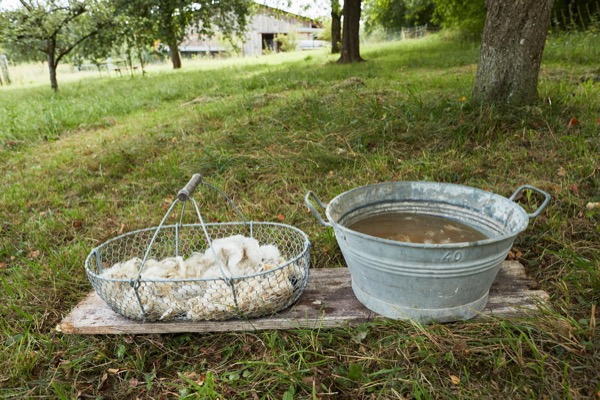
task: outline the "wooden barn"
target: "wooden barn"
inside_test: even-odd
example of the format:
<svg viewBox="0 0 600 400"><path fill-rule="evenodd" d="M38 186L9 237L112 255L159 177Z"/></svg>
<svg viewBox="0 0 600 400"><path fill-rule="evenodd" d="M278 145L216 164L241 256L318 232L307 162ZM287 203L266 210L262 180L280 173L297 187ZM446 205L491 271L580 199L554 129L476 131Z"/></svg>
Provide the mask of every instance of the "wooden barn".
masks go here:
<svg viewBox="0 0 600 400"><path fill-rule="evenodd" d="M270 52L282 51L283 36L294 41L298 50L303 50L321 47L328 44L315 38L323 30L321 25L315 20L278 9L258 4L257 11L250 19L243 43L238 44L239 50L243 56L255 56ZM211 38L193 33L189 35L180 45L181 56L227 54L233 51L232 44L220 39L218 34Z"/></svg>

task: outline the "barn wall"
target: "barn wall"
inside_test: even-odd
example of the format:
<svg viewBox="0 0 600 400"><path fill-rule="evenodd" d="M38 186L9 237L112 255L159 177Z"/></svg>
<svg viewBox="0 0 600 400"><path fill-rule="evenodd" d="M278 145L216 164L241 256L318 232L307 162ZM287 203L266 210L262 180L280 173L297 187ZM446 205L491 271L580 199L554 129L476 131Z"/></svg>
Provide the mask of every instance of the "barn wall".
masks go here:
<svg viewBox="0 0 600 400"><path fill-rule="evenodd" d="M263 34L287 34L294 32L298 40L312 40L313 34L309 32L298 32L297 28L312 28L312 21L294 15L265 8L259 11L251 20L248 26L244 42L239 45L244 56L255 56L263 54ZM205 49L209 47L223 51L232 47L228 44L215 39L199 38L197 34L191 34L182 42L182 51L194 49Z"/></svg>

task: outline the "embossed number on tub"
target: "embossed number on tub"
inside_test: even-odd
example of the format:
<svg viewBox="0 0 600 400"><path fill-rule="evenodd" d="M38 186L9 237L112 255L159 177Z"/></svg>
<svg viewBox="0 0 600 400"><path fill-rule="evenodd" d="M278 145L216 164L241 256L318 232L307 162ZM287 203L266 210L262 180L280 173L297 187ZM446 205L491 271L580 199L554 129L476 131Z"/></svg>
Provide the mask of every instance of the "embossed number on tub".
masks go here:
<svg viewBox="0 0 600 400"><path fill-rule="evenodd" d="M443 255L442 260L446 262L457 262L461 260L462 258L462 252L460 251L451 251L447 252Z"/></svg>

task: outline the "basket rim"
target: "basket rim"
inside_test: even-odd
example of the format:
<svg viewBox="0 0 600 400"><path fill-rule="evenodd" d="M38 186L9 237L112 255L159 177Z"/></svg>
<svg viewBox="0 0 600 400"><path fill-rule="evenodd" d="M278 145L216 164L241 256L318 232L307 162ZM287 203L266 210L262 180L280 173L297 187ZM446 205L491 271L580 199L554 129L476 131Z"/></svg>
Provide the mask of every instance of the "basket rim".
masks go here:
<svg viewBox="0 0 600 400"><path fill-rule="evenodd" d="M245 225L275 226L293 230L303 238L303 245L302 249L296 256L285 262L275 268L249 275L227 278L222 277L214 278L179 278L175 279L171 278L157 279L121 279L104 277L92 271L89 266L93 257L96 256L98 251L109 244L131 235L158 229L159 226L150 227L128 232L107 240L101 244L93 248L86 258L84 266L87 274L101 280L112 282L125 282L129 283L138 281L143 283L162 282L208 282L221 281L226 282L229 280L235 282L249 278L262 276L280 270L297 261L304 256L310 249L310 242L308 236L300 229L290 225L274 222L252 221L236 221L232 222L210 223L201 224L197 223L162 225L160 229L171 229L187 227L205 227Z"/></svg>

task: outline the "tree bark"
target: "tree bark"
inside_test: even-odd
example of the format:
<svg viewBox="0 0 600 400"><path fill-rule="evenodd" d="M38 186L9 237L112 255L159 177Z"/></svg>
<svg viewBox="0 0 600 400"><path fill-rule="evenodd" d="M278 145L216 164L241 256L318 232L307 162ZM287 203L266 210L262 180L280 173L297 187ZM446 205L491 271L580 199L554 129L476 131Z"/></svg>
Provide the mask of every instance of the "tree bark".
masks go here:
<svg viewBox="0 0 600 400"><path fill-rule="evenodd" d="M47 43L48 47L46 52L47 58L47 62L49 69L51 87L54 92L58 92L57 72L56 51L56 44L54 40L48 38Z"/></svg>
<svg viewBox="0 0 600 400"><path fill-rule="evenodd" d="M172 60L173 69L179 69L183 66L182 65L180 54L178 48L178 44L176 39L171 39L168 44L170 50L171 62Z"/></svg>
<svg viewBox="0 0 600 400"><path fill-rule="evenodd" d="M332 20L331 27L331 54L339 54L341 50L341 46L340 46L342 38L341 33L341 21L342 13L340 5L338 0L331 0L331 16Z"/></svg>
<svg viewBox="0 0 600 400"><path fill-rule="evenodd" d="M364 61L360 56L359 45L359 33L361 9L361 0L348 0L344 1L343 14L342 45L341 56L338 62L343 64Z"/></svg>
<svg viewBox="0 0 600 400"><path fill-rule="evenodd" d="M486 0L487 10L479 61L473 93L473 100L484 103L506 103L516 105L525 105L534 103L538 98L537 86L541 60L550 20L553 0Z"/></svg>

